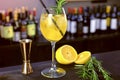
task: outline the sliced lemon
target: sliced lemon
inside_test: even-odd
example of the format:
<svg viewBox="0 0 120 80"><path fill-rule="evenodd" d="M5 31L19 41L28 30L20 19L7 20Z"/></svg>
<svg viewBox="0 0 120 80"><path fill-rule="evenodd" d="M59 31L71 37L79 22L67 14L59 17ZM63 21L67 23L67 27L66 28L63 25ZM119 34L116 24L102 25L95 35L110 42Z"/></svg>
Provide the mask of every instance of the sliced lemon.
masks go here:
<svg viewBox="0 0 120 80"><path fill-rule="evenodd" d="M74 62L77 58L78 56L77 52L72 46L68 45L64 45L62 46L56 50L56 59L58 63L63 64L70 64Z"/></svg>
<svg viewBox="0 0 120 80"><path fill-rule="evenodd" d="M85 64L91 57L91 52L89 51L84 51L80 53L79 52L77 60L74 62L77 64Z"/></svg>

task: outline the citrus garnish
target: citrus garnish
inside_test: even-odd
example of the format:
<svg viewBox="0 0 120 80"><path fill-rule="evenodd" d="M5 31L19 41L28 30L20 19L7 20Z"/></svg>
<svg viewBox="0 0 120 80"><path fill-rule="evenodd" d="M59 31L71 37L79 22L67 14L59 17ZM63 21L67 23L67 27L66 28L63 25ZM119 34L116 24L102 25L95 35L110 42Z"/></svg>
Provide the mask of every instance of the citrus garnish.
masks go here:
<svg viewBox="0 0 120 80"><path fill-rule="evenodd" d="M63 64L70 64L74 62L77 58L78 57L77 52L72 46L68 45L64 45L62 46L56 50L56 59L58 63Z"/></svg>
<svg viewBox="0 0 120 80"><path fill-rule="evenodd" d="M91 57L91 52L89 51L84 51L80 53L79 52L77 60L74 62L77 64L85 64Z"/></svg>

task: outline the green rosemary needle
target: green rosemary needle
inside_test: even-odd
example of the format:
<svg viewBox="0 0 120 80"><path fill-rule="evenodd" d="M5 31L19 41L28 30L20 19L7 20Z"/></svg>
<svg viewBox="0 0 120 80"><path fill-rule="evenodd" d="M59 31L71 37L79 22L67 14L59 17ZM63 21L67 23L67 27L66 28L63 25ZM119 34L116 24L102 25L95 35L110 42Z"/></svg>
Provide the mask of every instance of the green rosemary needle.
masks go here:
<svg viewBox="0 0 120 80"><path fill-rule="evenodd" d="M62 8L63 6L66 2L66 0L56 0L56 6L52 8L56 9L55 10L56 14L58 14L62 13Z"/></svg>
<svg viewBox="0 0 120 80"><path fill-rule="evenodd" d="M77 71L76 72L81 79L84 80L102 80L100 79L101 77L104 78L104 80L114 80L111 78L111 74L110 76L109 72L106 71L102 66L101 62L96 59L95 57L91 57L91 58L87 63L83 65L79 65L77 64L76 63L75 68Z"/></svg>

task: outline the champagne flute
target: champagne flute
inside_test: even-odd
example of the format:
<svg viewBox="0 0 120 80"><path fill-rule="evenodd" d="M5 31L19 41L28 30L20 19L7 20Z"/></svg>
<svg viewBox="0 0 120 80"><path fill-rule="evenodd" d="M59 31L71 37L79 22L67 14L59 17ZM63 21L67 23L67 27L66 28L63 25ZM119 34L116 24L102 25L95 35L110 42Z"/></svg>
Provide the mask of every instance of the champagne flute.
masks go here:
<svg viewBox="0 0 120 80"><path fill-rule="evenodd" d="M64 8L61 9L61 13L60 14L56 14L55 9L51 8L44 8L42 11L40 21L40 30L42 34L46 40L50 41L52 48L52 60L51 67L43 70L42 72L41 70L41 74L46 77L51 78L58 78L63 76L67 73L66 72L64 69L56 67L55 52L55 46L56 42L57 42L62 39L66 32L67 26L67 20Z"/></svg>

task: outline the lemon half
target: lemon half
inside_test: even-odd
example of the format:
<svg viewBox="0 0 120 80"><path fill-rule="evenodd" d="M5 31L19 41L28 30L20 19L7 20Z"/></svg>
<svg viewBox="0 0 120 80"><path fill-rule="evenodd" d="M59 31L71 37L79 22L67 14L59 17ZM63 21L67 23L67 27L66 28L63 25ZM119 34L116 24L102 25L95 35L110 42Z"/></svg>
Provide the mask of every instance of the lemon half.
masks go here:
<svg viewBox="0 0 120 80"><path fill-rule="evenodd" d="M78 56L77 51L74 49L75 48L70 45L64 45L62 46L56 50L56 59L58 63L63 64L70 64L74 62L74 60L75 62Z"/></svg>

